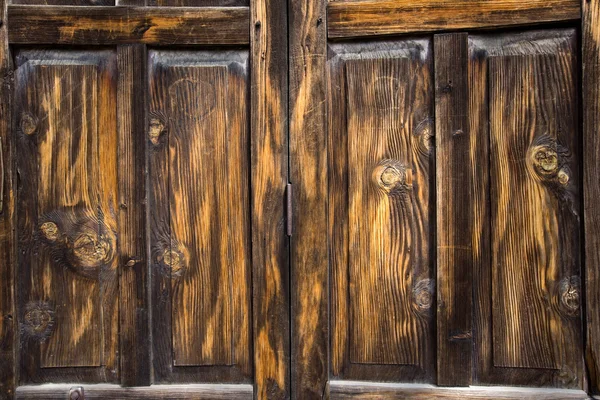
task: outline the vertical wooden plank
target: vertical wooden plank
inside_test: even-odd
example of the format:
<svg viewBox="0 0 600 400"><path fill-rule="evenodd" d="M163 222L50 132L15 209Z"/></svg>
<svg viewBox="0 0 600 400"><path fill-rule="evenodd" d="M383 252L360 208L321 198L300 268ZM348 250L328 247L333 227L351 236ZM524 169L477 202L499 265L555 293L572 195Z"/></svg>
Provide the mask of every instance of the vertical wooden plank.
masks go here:
<svg viewBox="0 0 600 400"><path fill-rule="evenodd" d="M289 241L286 235L284 205L285 187L288 180L287 172L288 158L287 146L288 88L287 5L285 1L269 0L252 0L250 4L251 42L251 173L253 289L254 325L255 381L257 398L281 399L290 398L289 284Z"/></svg>
<svg viewBox="0 0 600 400"><path fill-rule="evenodd" d="M0 290L0 359L4 360L0 364L0 399L11 399L14 394L16 383L16 345L15 325L16 317L15 313L14 280L14 233L15 223L13 183L14 165L13 151L14 145L12 130L12 113L13 67L8 42L7 33L6 12L8 0L0 0L0 165L0 202L1 206L0 215L0 277L2 284L2 290Z"/></svg>
<svg viewBox="0 0 600 400"><path fill-rule="evenodd" d="M467 386L471 383L472 313L472 257L471 236L472 228L471 191L464 189L470 186L470 168L468 112L467 59L467 33L437 35L434 37L436 110L436 163L437 237L437 377L439 386Z"/></svg>
<svg viewBox="0 0 600 400"><path fill-rule="evenodd" d="M120 235L119 248L120 286L120 347L121 383L125 386L143 386L151 384L150 367L150 339L148 285L148 258L146 222L146 170L145 131L146 107L145 103L146 85L146 52L145 45L118 46L117 58L119 75L117 101L119 147L118 151L119 195L119 231Z"/></svg>
<svg viewBox="0 0 600 400"><path fill-rule="evenodd" d="M584 196L586 285L587 329L586 360L590 378L590 385L593 393L600 394L600 177L600 45L600 0L582 0L583 11L582 16L582 51L583 79L582 83L583 93L583 162Z"/></svg>
<svg viewBox="0 0 600 400"><path fill-rule="evenodd" d="M289 20L289 44L290 50L289 67L290 125L289 129L290 151L290 180L293 184L294 230L291 240L291 284L292 340L291 344L292 370L292 397L296 399L322 399L328 377L328 249L327 226L327 174L325 65L326 59L326 0L290 0L288 4Z"/></svg>

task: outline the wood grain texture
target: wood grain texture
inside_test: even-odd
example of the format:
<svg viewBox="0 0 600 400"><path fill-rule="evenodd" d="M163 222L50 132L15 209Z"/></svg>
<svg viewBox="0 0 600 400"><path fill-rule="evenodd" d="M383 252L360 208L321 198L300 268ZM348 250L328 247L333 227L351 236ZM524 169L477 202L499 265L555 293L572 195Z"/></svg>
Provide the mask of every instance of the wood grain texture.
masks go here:
<svg viewBox="0 0 600 400"><path fill-rule="evenodd" d="M151 381L150 368L151 364L148 287L149 283L148 268L147 227L146 154L145 148L146 106L145 100L146 86L146 51L144 45L128 45L118 47L117 58L119 75L117 101L119 146L118 151L119 195L119 240L120 296L120 337L121 383L126 386L136 386L149 385Z"/></svg>
<svg viewBox="0 0 600 400"><path fill-rule="evenodd" d="M192 8L138 7L90 7L80 6L32 7L15 5L8 8L9 30L9 42L16 44L57 44L80 45L108 45L142 43L156 45L186 45L197 44L218 45L249 44L249 7L214 7Z"/></svg>
<svg viewBox="0 0 600 400"><path fill-rule="evenodd" d="M290 120L290 181L294 184L293 208L294 234L291 241L292 351L292 397L296 399L321 399L328 379L328 251L327 224L327 169L326 112L326 31L325 24L326 0L288 1L290 60L289 72Z"/></svg>
<svg viewBox="0 0 600 400"><path fill-rule="evenodd" d="M10 4L21 5L33 5L56 6L111 6L115 5L115 0L12 0Z"/></svg>
<svg viewBox="0 0 600 400"><path fill-rule="evenodd" d="M434 287L430 256L432 243L429 226L432 216L432 131L433 100L431 43L427 40L330 45L329 61L329 110L336 110L329 114L329 224L332 271L332 305L331 310L333 375L353 379L385 380L396 379L400 373L405 381L429 381L433 372L432 313Z"/></svg>
<svg viewBox="0 0 600 400"><path fill-rule="evenodd" d="M16 331L15 294L14 288L15 280L15 207L14 191L15 173L14 166L15 144L12 132L12 102L14 73L11 53L8 45L7 30L7 23L0 25L0 153L2 161L2 166L0 184L4 185L2 188L0 201L2 205L0 213L0 256L2 260L0 264L0 281L2 285L0 292L0 360L0 400L13 398L17 380L17 346L18 335ZM0 0L0 21L5 21L7 0Z"/></svg>
<svg viewBox="0 0 600 400"><path fill-rule="evenodd" d="M537 388L497 387L472 386L468 388L441 388L437 386L421 384L368 383L364 382L340 381L332 381L330 385L331 389L330 399L335 400L364 399L389 399L394 400L415 399L426 400L438 399L459 400L463 399L478 400L571 400L584 400L589 399L588 395L582 390L549 389Z"/></svg>
<svg viewBox="0 0 600 400"><path fill-rule="evenodd" d="M116 65L114 52L109 52L33 51L20 51L17 55L15 111L18 121L16 134L20 156L16 167L21 181L18 193L19 269L18 287L22 353L21 368L23 382L40 382L52 379L52 367L74 368L75 376L68 370L59 371L62 377L82 378L77 367L85 367L99 381L114 381L117 373L118 320L117 237L117 189Z"/></svg>
<svg viewBox="0 0 600 400"><path fill-rule="evenodd" d="M290 397L290 313L289 241L285 228L285 189L288 182L288 78L287 5L285 1L275 0L252 0L250 4L251 38L251 109L250 124L251 134L252 264L254 336L255 398L286 399Z"/></svg>
<svg viewBox="0 0 600 400"><path fill-rule="evenodd" d="M149 6L174 7L212 7L216 6L220 7L239 6L249 6L249 0L148 0Z"/></svg>
<svg viewBox="0 0 600 400"><path fill-rule="evenodd" d="M579 290L579 155L577 131L577 73L576 38L573 30L548 30L508 35L473 36L469 38L469 67L471 148L475 221L473 236L475 302L475 343L476 383L583 388Z"/></svg>
<svg viewBox="0 0 600 400"><path fill-rule="evenodd" d="M183 380L214 380L236 381L250 374L250 312L249 153L247 86L247 53L239 51L151 51L149 57L149 76L150 96L147 138L150 156L152 280L154 304L153 319L162 323L153 326L155 378L158 382L177 379L179 367L200 367L212 372L205 376L200 375L202 369L188 370L179 377Z"/></svg>
<svg viewBox="0 0 600 400"><path fill-rule="evenodd" d="M472 371L472 266L471 237L472 225L471 192L464 188L470 186L469 150L468 79L467 69L468 53L467 33L434 35L436 110L436 179L437 221L437 358L438 386L470 386Z"/></svg>
<svg viewBox="0 0 600 400"><path fill-rule="evenodd" d="M81 385L65 384L46 384L35 386L20 386L17 391L16 399L31 400L46 400L50 398L67 399L72 388L82 387L86 400L104 400L109 398L113 399L134 400L150 399L163 400L225 400L252 399L253 391L252 385L202 384L170 385L153 385L149 387L135 387L125 388L117 385L99 384L85 384Z"/></svg>
<svg viewBox="0 0 600 400"><path fill-rule="evenodd" d="M327 11L328 37L333 38L390 35L394 34L448 30L461 30L537 24L548 22L575 20L580 19L581 5L579 0L533 0L525 2L518 0L481 1L461 0L456 1L440 0L425 1L415 0L354 0L329 2Z"/></svg>
<svg viewBox="0 0 600 400"><path fill-rule="evenodd" d="M590 380L591 393L600 394L600 239L600 157L600 137L599 133L600 119L600 1L596 0L582 1L583 11L582 31L583 101L583 180L584 202L585 248L586 271L585 280L586 293L587 327L586 362Z"/></svg>

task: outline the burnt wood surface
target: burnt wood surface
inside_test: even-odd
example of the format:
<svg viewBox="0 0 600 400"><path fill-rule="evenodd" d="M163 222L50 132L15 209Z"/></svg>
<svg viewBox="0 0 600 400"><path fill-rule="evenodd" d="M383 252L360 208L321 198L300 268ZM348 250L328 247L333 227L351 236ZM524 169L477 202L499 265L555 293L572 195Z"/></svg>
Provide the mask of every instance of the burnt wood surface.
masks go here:
<svg viewBox="0 0 600 400"><path fill-rule="evenodd" d="M584 162L583 173L585 237L585 254L586 266L585 275L587 322L586 362L589 373L591 391L595 394L600 395L600 178L600 28L600 1L596 0L583 1L582 43L583 133L583 158Z"/></svg>
<svg viewBox="0 0 600 400"><path fill-rule="evenodd" d="M140 43L156 45L228 45L249 43L249 7L222 7L186 8L140 7L120 6L112 7L52 6L36 7L15 5L8 7L8 40L14 44L108 45Z"/></svg>
<svg viewBox="0 0 600 400"><path fill-rule="evenodd" d="M289 68L290 124L289 129L290 151L290 180L294 186L293 197L293 215L287 216L294 221L291 242L291 302L292 334L291 338L292 376L292 397L296 399L319 399L323 396L328 378L328 292L327 188L326 93L326 29L325 24L326 0L290 0L288 4L289 22Z"/></svg>
<svg viewBox="0 0 600 400"><path fill-rule="evenodd" d="M329 1L327 13L328 38L337 38L388 35L421 32L430 32L444 30L466 30L536 24L580 19L581 9L580 0L533 0L529 1L511 0L478 1L462 0L454 1L442 0L353 0L349 1Z"/></svg>
<svg viewBox="0 0 600 400"><path fill-rule="evenodd" d="M472 256L471 237L472 229L471 190L466 190L471 184L469 149L470 131L469 133L467 60L468 42L466 33L434 35L436 120L436 186L437 228L437 384L445 386L467 386L471 383L472 367Z"/></svg>

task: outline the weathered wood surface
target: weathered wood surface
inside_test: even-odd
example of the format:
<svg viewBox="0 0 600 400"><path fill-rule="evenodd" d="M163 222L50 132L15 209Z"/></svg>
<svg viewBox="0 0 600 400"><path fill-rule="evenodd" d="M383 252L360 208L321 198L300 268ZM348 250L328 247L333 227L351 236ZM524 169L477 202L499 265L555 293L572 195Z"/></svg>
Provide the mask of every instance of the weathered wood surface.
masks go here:
<svg viewBox="0 0 600 400"><path fill-rule="evenodd" d="M332 270L332 375L354 379L390 380L402 375L405 381L432 381L434 352L432 319L435 289L430 257L432 242L430 227L433 216L432 192L433 162L432 142L433 88L431 44L428 40L343 44L330 46L328 91L329 95L329 120L329 224Z"/></svg>
<svg viewBox="0 0 600 400"><path fill-rule="evenodd" d="M294 184L293 199L293 209L296 214L292 216L294 230L291 242L291 268L292 356L292 397L298 399L321 399L328 379L328 265L327 209L326 86L326 29L325 24L326 0L290 0L288 4L290 56L289 60L290 148L290 181Z"/></svg>
<svg viewBox="0 0 600 400"><path fill-rule="evenodd" d="M217 6L221 7L230 6L249 6L249 0L148 0L148 6L175 7L208 7Z"/></svg>
<svg viewBox="0 0 600 400"><path fill-rule="evenodd" d="M15 177L14 166L15 143L12 128L13 65L7 39L7 24L3 23L0 27L0 172L0 218L0 278L1 285L0 294L0 360L0 399L9 399L13 397L16 384L16 352L19 347L14 345L17 339L16 324L14 281L15 276L15 203L13 182ZM7 0L0 0L0 21L5 21L6 14Z"/></svg>
<svg viewBox="0 0 600 400"><path fill-rule="evenodd" d="M55 6L115 6L115 0L11 0L11 4L26 5L32 5Z"/></svg>
<svg viewBox="0 0 600 400"><path fill-rule="evenodd" d="M20 386L17 391L16 399L30 400L67 399L73 389L82 388L85 399L96 400L114 399L133 400L143 400L147 399L160 400L224 400L253 399L253 385L203 384L165 385L153 385L149 387L137 387L125 388L117 385L99 384L84 384L80 385L72 384L45 384L37 386Z"/></svg>
<svg viewBox="0 0 600 400"><path fill-rule="evenodd" d="M251 135L252 263L254 336L255 398L285 399L290 397L290 363L289 242L285 228L285 190L288 179L288 78L287 3L280 0L252 0L250 4L251 38L251 112L250 119Z"/></svg>
<svg viewBox="0 0 600 400"><path fill-rule="evenodd" d="M18 267L19 324L21 328L21 382L39 382L63 379L114 381L118 373L118 303L117 210L118 190L117 175L116 60L115 53L110 51L77 52L76 51L20 51L16 57L17 63L15 97L16 135L18 150L17 170L21 184L18 191Z"/></svg>
<svg viewBox="0 0 600 400"><path fill-rule="evenodd" d="M472 228L471 191L466 190L471 184L469 148L470 142L468 103L468 42L466 33L434 35L436 110L436 167L437 241L437 384L444 386L467 386L471 383L472 367L472 258L471 236Z"/></svg>
<svg viewBox="0 0 600 400"><path fill-rule="evenodd" d="M8 26L9 42L16 44L58 44L81 45L108 45L142 43L156 45L180 45L197 44L218 45L249 44L249 7L205 7L201 8L129 7L106 7L60 6L31 7L14 5L8 7Z"/></svg>
<svg viewBox="0 0 600 400"><path fill-rule="evenodd" d="M250 280L249 169L248 150L247 53L236 51L156 51L149 54L149 108L147 140L150 157L150 213L153 320L161 323L153 325L155 379L159 382L200 380L209 381L237 380L250 374Z"/></svg>
<svg viewBox="0 0 600 400"><path fill-rule="evenodd" d="M148 269L147 227L146 208L147 203L145 134L146 120L146 51L144 45L127 45L118 47L117 58L119 75L117 96L118 140L119 223L120 313L120 349L121 383L126 386L150 385L151 380L150 368L151 364L148 286L149 282Z"/></svg>
<svg viewBox="0 0 600 400"><path fill-rule="evenodd" d="M574 30L550 30L511 35L473 36L469 38L470 54L469 77L470 86L471 144L475 220L491 222L476 224L473 233L476 338L475 355L477 383L580 388L584 386L580 311L579 208L579 154L577 132L577 63L576 38Z"/></svg>
<svg viewBox="0 0 600 400"><path fill-rule="evenodd" d="M583 7L582 35L583 93L583 175L585 232L586 288L587 329L586 359L591 391L596 394L600 394L600 219L600 70L600 1L596 0L582 1Z"/></svg>
<svg viewBox="0 0 600 400"><path fill-rule="evenodd" d="M478 400L580 400L589 399L588 395L582 390L549 389L539 388L495 387L472 386L468 388L442 388L437 386L421 384L368 383L364 382L340 381L330 381L330 399L335 400L364 399L388 399L395 400L416 399L425 400L438 399L459 400L463 399Z"/></svg>
<svg viewBox="0 0 600 400"><path fill-rule="evenodd" d="M354 0L352 1L333 1L328 4L327 15L328 37L333 38L390 35L394 34L448 30L463 30L537 24L548 22L579 20L581 12L580 0L533 0L529 1L513 0L476 1L466 0L449 1L445 0Z"/></svg>

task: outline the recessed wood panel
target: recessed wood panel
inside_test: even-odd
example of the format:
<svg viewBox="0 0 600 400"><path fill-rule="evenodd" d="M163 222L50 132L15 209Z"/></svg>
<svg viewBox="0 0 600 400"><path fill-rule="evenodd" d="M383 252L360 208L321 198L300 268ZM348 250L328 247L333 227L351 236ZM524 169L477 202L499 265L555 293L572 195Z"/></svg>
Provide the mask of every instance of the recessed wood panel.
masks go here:
<svg viewBox="0 0 600 400"><path fill-rule="evenodd" d="M580 203L578 91L576 36L573 30L550 30L500 36L475 36L470 38L471 131L474 136L472 151L479 161L474 163L474 209L483 224L475 224L474 240L476 303L475 309L478 380L485 383L582 387L582 343L580 297Z"/></svg>
<svg viewBox="0 0 600 400"><path fill-rule="evenodd" d="M115 58L112 52L23 51L17 54L16 87L16 133L19 158L16 166L21 182L18 193L19 272L19 313L23 341L31 353L25 358L33 358L32 364L25 364L32 371L39 367L83 367L114 366L116 355L117 331L117 225L116 220L117 180L116 155Z"/></svg>
<svg viewBox="0 0 600 400"><path fill-rule="evenodd" d="M370 44L334 45L330 46L330 110L337 110L330 114L330 222L333 269L332 317L334 374L349 373L362 379L389 379L403 370L406 374L404 380L424 380L431 371L432 350L431 319L435 296L430 254L431 241L430 228L433 197L430 193L433 181L432 138L433 108L430 41L382 42Z"/></svg>
<svg viewBox="0 0 600 400"><path fill-rule="evenodd" d="M249 180L247 114L246 54L234 52L217 53L152 51L149 57L149 89L148 142L151 160L152 219L151 225L154 286L171 305L157 305L163 324L154 328L158 333L158 345L168 344L163 341L168 336L172 366L228 366L241 363L245 368L248 362L249 326Z"/></svg>

